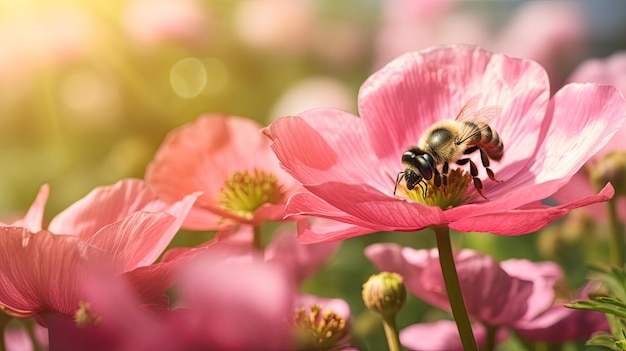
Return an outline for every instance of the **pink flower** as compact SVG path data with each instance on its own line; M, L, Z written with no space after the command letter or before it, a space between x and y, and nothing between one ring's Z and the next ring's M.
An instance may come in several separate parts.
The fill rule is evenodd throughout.
M583 197L556 207L543 206L540 201L554 194L596 152L606 143L624 121L626 105L620 93L613 87L590 84L571 84L564 87L550 99L547 75L539 65L529 60L517 59L467 46L448 46L404 55L371 76L361 87L358 105L361 118L339 110L319 109L279 119L263 130L273 142L272 147L284 169L309 190L290 196L285 216L306 215L329 218L350 224L338 232L313 233L310 229L300 232L300 240L308 243L338 240L378 231L416 231L427 227L442 225L463 232L489 232L502 235L519 235L536 231L574 208L609 199L614 194L610 184L596 196ZM434 123L455 118L464 105L475 96L480 96L479 106L500 106L502 110L499 117L489 123L499 134L504 143L504 157L490 166L501 183L488 180L483 169L479 174L488 201L476 195L472 186L458 188L458 201L448 205L433 197L432 202L443 207L425 205L419 190L405 193L408 198L393 195L396 175L404 169L400 157Z
M196 198L197 194L187 196L181 201L171 204L159 201L143 181L128 179L111 186L98 188L66 209L52 220L47 230L32 232L22 227L0 227L0 274L3 282L0 286L0 308L9 315L22 318L36 315L43 312L55 312L71 315L77 310L80 297L79 287L90 266L101 264L109 264L116 274L129 274L153 263L167 246L180 227L183 220ZM159 279L160 271L156 271L136 281L139 286L151 280L157 280L160 290L151 292L159 296L167 287ZM43 209L43 202L40 196L31 209ZM156 297L146 296L147 300Z
M146 172L146 180L159 196L169 201L175 201L190 193L201 191L201 195L184 223L183 228L198 230L208 230L225 229L239 223L257 225L269 220L282 220L285 202L298 184L282 171L270 149L270 142L259 133L260 126L254 121L239 117L212 114L201 116L195 121L170 132L158 151Z
M492 258L471 250L461 250L454 255L461 288L469 317L489 326L513 326L520 320L534 317L550 307L554 298L554 283L563 276L560 268L555 264L547 262L541 263L534 263L524 260L512 260L499 263ZM366 248L365 254L380 271L395 272L403 276L406 289L416 296L437 307L448 310L450 309L444 281L436 249L428 250L417 250L409 248L403 248L396 244L375 244Z
M33 232L37 232L42 229L42 225L45 205L49 194L49 186L46 184L41 187L33 203L23 217L17 220L12 222L11 224L7 224L0 222L0 226L4 225L9 226L23 227Z
M567 80L571 82L593 82L603 84L615 85L622 93L626 93L626 51L616 53L605 59L589 59L580 64ZM554 196L559 202L567 202L572 200L575 195L585 195L592 194L594 190L589 180L589 177L584 167L572 177L570 182L558 191ZM608 142L587 164L588 167L594 167L593 162L615 150L626 150L626 125L623 125ZM598 219L603 220L607 219L606 208L603 204L595 204L583 209ZM626 199L620 196L617 200L617 208L619 217L626 220Z
M256 260L246 262L226 260L215 250L195 257L172 272L175 280L175 307L171 310L143 304L141 299L127 281L108 274L91 275L83 286L85 300L88 304L86 311L92 317L79 327L71 319L55 316L46 320L50 327L52 348L67 350L95 349L100 350L194 350L198 349L225 350L267 350L290 349L290 321L295 290L290 280L283 275L280 267Z

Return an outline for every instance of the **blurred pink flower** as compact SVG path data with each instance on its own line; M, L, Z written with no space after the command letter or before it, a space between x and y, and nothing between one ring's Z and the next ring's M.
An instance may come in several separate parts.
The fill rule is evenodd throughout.
M0 227L0 272L4 283L0 287L0 307L8 315L21 318L33 316L43 312L55 312L72 315L79 307L79 287L86 274L89 266L104 263L109 263L117 274L131 273L153 263L167 246L180 227L183 220L198 195L189 195L177 203L167 204L157 199L145 183L139 180L127 179L110 186L96 188L89 194L66 209L52 220L47 230L32 232L22 227ZM158 271L153 274L145 274L137 283L141 286L143 281L158 280L162 272ZM44 200L39 196L30 210L36 212L43 210ZM162 287L156 294L160 294L168 287Z
M579 310L564 307L563 304L571 301L565 301L558 299L550 308L534 318L520 320L515 326L515 332L527 341L535 342L564 343L570 341L581 341L589 339L596 331L609 331L609 324L605 314L597 311ZM586 299L590 288L589 284L579 293L579 298Z
M175 306L172 310L162 309L152 305L144 305L127 281L107 274L91 276L83 286L89 312L94 319L78 327L73 320L57 316L46 321L50 326L52 348L67 350L156 350L270 350L289 349L291 335L289 322L292 315L295 290L290 280L283 275L280 267L256 259L249 262L224 260L217 249L195 257L173 272L176 281L174 286Z
M448 320L441 320L430 323L421 323L408 326L400 331L400 338L402 345L413 351L463 351L463 348L456 323ZM485 327L478 323L472 325L473 332L477 345L481 348L485 346L487 339ZM507 336L507 332L499 332L497 338L499 342L504 340Z
M502 235L519 235L536 231L574 208L609 199L614 193L609 184L596 196L583 197L556 207L544 206L540 201L552 195L596 152L607 142L623 122L626 115L626 103L616 88L591 84L571 84L563 87L551 100L545 71L535 62L488 52L476 47L448 46L404 55L371 76L361 87L358 103L360 118L340 110L318 109L279 119L264 129L283 168L309 190L291 195L286 208L286 216L307 215L334 219L348 224L336 232L315 233L303 227L299 239L308 243L338 240L378 231L415 231L440 224L462 232L489 232ZM478 94L481 106L502 106L502 115L490 123L504 142L504 158L490 166L502 183L484 180L484 191L489 201L475 196L444 210L437 206L430 206L392 195L397 172L404 170L399 156L410 146L415 145L424 131L436 122L454 118L465 103ZM472 197L473 188L465 195Z
M133 0L128 3L124 11L124 24L130 35L138 42L149 45L159 44L170 41L191 45L204 45L210 36L211 18L210 9L195 0Z
M234 19L235 30L241 40L252 48L259 49L275 54L279 53L286 54L301 54L309 49L312 38L315 18L312 4L305 0L240 0L235 8Z
M616 86L623 94L626 93L626 51L621 51L614 54L604 59L589 59L580 64L567 80L570 82L592 82ZM560 202L566 202L571 201L574 196L579 195L584 196L593 193L593 189L585 169L583 168L574 175L569 183L553 195ZM622 125L621 127L602 149L595 154L587 164L588 167L593 167L593 162L614 150L619 150L626 151L626 125ZM598 219L607 220L606 206L603 204L595 204L582 209ZM616 199L618 215L621 219L626 219L626 199L621 197Z
M190 193L198 191L202 193L182 226L187 229L202 230L226 229L238 223L257 225L269 220L282 220L285 203L289 195L298 187L297 183L282 170L270 149L270 142L259 131L261 127L256 122L240 117L208 114L169 133L146 171L146 180L160 197L168 201L175 201Z
M550 75L551 85L558 88L565 78L565 74L584 56L586 49L587 37L589 30L586 16L579 3L568 1L528 1L521 4L514 14L509 23L489 47L496 51L505 53L513 56L522 57L534 60L543 66Z
M206 251L218 251L222 257L227 257L231 260L239 260L248 261L252 258L261 255L264 261L283 267L286 275L290 276L295 283L300 284L320 269L336 252L339 247L339 242L315 244L303 244L298 242L295 232L288 230L281 230L274 234L262 253L254 248L252 244L253 238L253 227L244 225L232 230L218 232L213 240L194 248L181 247L170 249L164 254L163 261L169 261L188 256L193 256Z
M455 252L455 260L460 284L468 314L474 320L492 326L513 326L521 319L534 317L550 307L554 299L554 283L563 276L558 265L549 262L535 263L525 260L512 260L499 263L492 258L468 249ZM402 247L396 244L374 244L366 248L365 254L380 271L394 272L403 276L407 290L421 299L435 306L446 310L450 309L444 281L440 266L437 250L418 250Z

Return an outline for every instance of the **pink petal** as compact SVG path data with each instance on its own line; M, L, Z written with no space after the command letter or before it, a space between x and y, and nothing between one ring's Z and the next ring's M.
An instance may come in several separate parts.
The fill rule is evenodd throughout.
M177 218L165 213L157 213L137 212L119 221L102 228L85 242L108 253L119 266L120 272L129 271L137 267L149 265L154 262L167 246L179 228L173 226Z
M306 219L298 221L298 241L304 244L324 243L325 242L337 241L374 232L375 230L354 225L322 218L317 218L313 221Z
M609 326L605 314L595 311L575 310L558 305L551 308L535 318L531 320L523 320L514 327L516 331L523 339L533 342L545 342L557 344L573 341L581 341L589 339L593 333L600 331L609 331Z
M443 224L447 222L444 213L439 207L426 205L397 198L384 193L366 184L347 184L327 182L322 184L307 186L307 190L325 200L331 205L352 216L370 224L366 226L377 230L402 231L416 231L432 225Z
M191 309L188 321L195 329L194 335L204 342L204 349L253 350L261 345L268 349L288 349L288 333L286 320L292 315L294 287L283 274L280 268L260 261L246 262L226 262L216 255L203 255L197 257L179 272L178 294L181 306Z
M274 262L282 265L288 270L295 281L301 283L317 271L333 256L339 247L339 242L315 244L310 244L306 245L298 242L295 232L279 232L274 235L271 242L265 249L265 260L268 262Z
M262 131L273 141L272 149L276 154L282 166L296 179L305 186L309 185L332 181L359 184L370 184L385 189L392 187L395 175L388 175L380 166L369 147L363 124L359 118L343 111L332 109L319 109L302 113L299 117L285 117L279 119Z
M411 350L416 351L464 351L455 321L442 320L436 322L415 324L405 328L400 331L400 340L403 346ZM484 327L480 324L473 324L472 329L476 342L480 346L484 346L486 341L486 332Z
M530 233L541 229L553 221L563 216L570 210L599 202L606 201L612 197L614 193L613 187L608 183L599 194L579 199L575 201L555 207L550 207L540 204L525 206L519 209L474 216L454 221L449 224L449 228L464 232L488 232L501 235L518 235ZM466 211L470 211L469 207Z
M82 242L75 236L57 235L44 231L34 234L23 228L15 227L0 227L0 303L7 314L21 318L32 316L44 310L72 314L78 307L78 284L84 263L88 259L100 257L101 253L94 248Z
M324 298L322 297L311 295L301 295L296 296L294 300L294 308L296 309L303 308L307 309L314 305L318 305L322 307L322 314L326 311L331 311L339 315L349 322L351 317L350 308L348 304L345 300L341 299Z
M34 350L33 342L28 332L24 326L18 327L10 327L5 329L3 337L4 339L4 345L7 351L29 351Z
M533 291L528 300L528 307L526 313L522 319L528 319L533 318L548 309L554 301L555 295L554 287L557 281L563 278L563 273L561 269L557 264L550 262L533 262L521 259L510 259L500 263L501 268L513 277L533 282Z
M400 155L408 147L416 144L425 130L437 121L455 118L465 103L476 94L481 94L480 107L494 105L503 106L501 116L491 123L505 142L506 150L504 159L492 168L506 180L524 166L535 149L549 97L548 81L545 71L535 62L510 58L504 55L494 54L476 47L457 45L426 50L401 56L368 78L361 88L359 95L359 110L375 153L387 170L401 170Z
M155 212L160 211L165 211L177 216L184 216L195 199L196 195L187 198L180 204L168 204L157 199L155 195L145 182L137 179L124 179L111 186L105 186L96 188L83 198L71 205L52 220L49 226L49 230L55 233L76 235L86 240L103 226L110 224L134 212L141 211Z
M36 198L24 217L20 220L11 224L14 226L24 227L25 228L32 232L39 232L42 228L42 224L44 213L45 205L47 201L49 193L49 186L46 184L41 186Z
M546 133L534 157L536 161L532 164L528 172L536 174L536 183L546 182L555 179L568 179L576 173L590 157L598 151L608 142L623 123L626 115L626 101L615 87L598 85L589 83L583 84L572 83L567 85L557 92L550 102L549 111L553 111ZM551 194L531 194L533 199L547 198Z

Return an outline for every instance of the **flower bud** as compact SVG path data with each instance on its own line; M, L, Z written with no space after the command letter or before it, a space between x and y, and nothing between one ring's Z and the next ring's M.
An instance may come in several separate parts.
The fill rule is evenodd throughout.
M398 313L404 305L406 301L406 289L403 283L402 277L396 273L382 272L372 275L363 285L362 298L367 308L384 316L392 316Z
M615 196L626 196L626 182L623 181L626 179L626 151L622 150L614 150L599 159L589 166L587 168L589 179L597 190L601 189L605 186L607 182L611 183L615 189Z

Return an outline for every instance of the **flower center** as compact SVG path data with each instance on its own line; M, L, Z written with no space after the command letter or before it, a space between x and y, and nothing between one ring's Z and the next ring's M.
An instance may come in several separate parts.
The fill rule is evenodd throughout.
M265 203L276 204L281 202L284 196L284 192L275 175L255 168L253 172L235 172L225 183L223 188L217 197L217 204L228 211L241 217L248 218L252 218L255 211Z
M76 324L80 327L83 327L91 325L98 325L101 321L101 317L96 314L91 308L90 304L79 300L79 309L75 312L74 316Z
M423 193L419 186L410 191L406 189L404 182L398 186L398 192L405 195L403 196L412 200L421 203L431 206L439 206L443 211L463 204L473 199L473 195L468 195L468 188L472 182L472 178L470 174L461 168L456 168L449 171L447 178L447 186L435 187L432 179L427 182L426 196L424 197Z
M326 350L334 347L341 341L348 336L348 330L345 319L331 310L328 310L322 313L322 307L318 305L313 305L309 307L309 313L305 307L303 307L296 311L294 318L294 324L296 328L296 336L299 349L312 350Z

